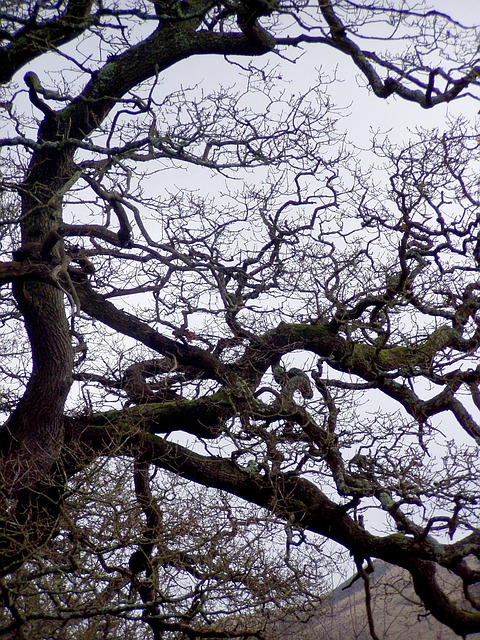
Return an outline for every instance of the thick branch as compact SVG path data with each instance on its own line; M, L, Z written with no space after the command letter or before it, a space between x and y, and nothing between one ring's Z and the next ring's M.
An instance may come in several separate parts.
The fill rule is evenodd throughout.
M247 473L228 460L203 457L175 444L153 437L149 441L151 448L152 463L196 482L221 489L266 508L283 517L296 520L304 527L338 542L350 550L353 555L363 558L377 557L408 570L412 575L417 593L436 618L461 635L478 632L480 628L480 613L469 612L447 597L435 579L435 562L442 562L443 546L429 539L419 540L405 536L396 535L380 538L371 535L346 514L346 510L329 500L317 487L307 480L286 474L280 474L273 478L264 475ZM444 562L449 557L446 552Z
M220 437L223 429L225 420L233 415L235 410L226 393L220 392L208 397L195 400L179 400L147 404L99 413L81 417L68 419L69 428L74 432L82 428L100 429L109 426L116 432L129 436L132 432L168 433L175 431L182 431L203 438L211 439Z
M206 372L215 379L223 380L227 373L226 367L213 355L195 346L175 341L160 334L148 325L129 313L120 310L95 291L88 282L82 282L77 288L82 310L89 315L123 334L131 337L162 354L174 358L180 363L194 367Z
M68 123L68 137L82 139L90 134L103 120L118 100L134 87L170 67L180 61L194 55L208 55L212 54L250 56L265 54L272 50L272 46L260 48L258 43L239 33L230 33L196 32L189 22L178 22L173 25L165 26L154 32L149 38L130 48L120 55L112 57L99 72L94 75L80 96L62 111L57 112L57 119L64 123Z
M51 51L61 45L66 44L85 31L94 21L94 17L90 16L93 0L70 0L63 13L54 18L37 22L34 17L21 29L13 36L9 43L0 49L0 84L10 81L15 73L26 64L47 51Z
M51 274L51 268L45 264L38 264L27 262L23 262L11 261L13 262L0 263L0 286L19 279L31 279L55 284Z
M438 104L451 101L458 97L461 92L480 77L480 67L474 67L459 80L450 80L448 90L432 95L433 84L431 79L435 77L430 70L429 81L425 86L425 91L407 88L401 81L388 77L384 80L379 75L371 61L371 57L376 58L375 54L363 51L353 40L348 37L346 27L335 12L334 5L331 0L319 0L320 10L330 29L331 38L330 45L348 55L364 75L368 81L375 95L381 98L389 98L393 93L408 101L415 102L424 108L430 108Z

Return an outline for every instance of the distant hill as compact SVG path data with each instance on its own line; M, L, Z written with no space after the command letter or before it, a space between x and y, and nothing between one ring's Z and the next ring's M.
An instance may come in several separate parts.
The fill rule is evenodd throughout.
M422 608L405 571L377 560L374 565L374 572L369 576L376 635L383 640L458 640L458 636L437 621ZM282 630L281 637L286 640L372 640L369 632L365 606L364 582L360 578L347 588L348 581L333 591L324 601L322 611L312 616L310 620L303 625L294 625ZM480 640L480 634L468 635L468 640ZM459 590L458 585L452 585L452 590Z

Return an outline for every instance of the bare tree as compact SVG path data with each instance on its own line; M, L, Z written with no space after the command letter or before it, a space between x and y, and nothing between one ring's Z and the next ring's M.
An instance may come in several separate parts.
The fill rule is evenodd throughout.
M448 131L418 131L404 147L376 138L372 147L382 165L381 174L362 169L334 126L339 114L330 103L326 79L301 97L287 94L278 71L255 67L254 60L295 58L301 47L331 48L351 62L377 99L407 100L427 109L461 98L474 101L479 94L478 30L433 9L404 2L366 5L347 0L296 3L243 0L237 2L60 0L56 2L4 2L0 11L2 154L1 180L2 386L0 568L6 622L1 632L53 637L91 637L91 623L102 637L136 637L145 623L155 638L262 636L271 611L306 610L321 592L322 540L332 540L350 551L363 578L363 563L374 557L406 569L426 610L461 636L480 631L478 498L479 390L479 250L478 136L465 121L452 122ZM168 70L195 56L228 57L238 89L166 88L161 83ZM186 169L200 180L211 179L218 192L210 197L172 171ZM441 569L459 580L452 594L436 576ZM277 531L282 521L283 536L264 539L263 531ZM189 482L223 492L204 494Z

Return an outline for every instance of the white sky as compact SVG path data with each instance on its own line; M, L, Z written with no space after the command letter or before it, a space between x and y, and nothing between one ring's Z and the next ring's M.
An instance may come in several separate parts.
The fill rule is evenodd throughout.
M347 137L361 147L368 148L373 132L385 132L397 142L409 138L409 132L418 126L443 128L446 124L447 118L461 115L474 120L480 108L480 104L468 99L437 107L431 110L422 110L419 106L397 98L382 100L367 91L357 80L358 73L349 58L323 46L311 45L304 47L304 53L295 64L289 63L274 54L254 61L257 67L268 61L270 65L280 65L283 79L289 83L289 88L297 94L304 92L315 83L317 76L338 78L328 89L335 104L345 109L345 116L339 121L339 128L346 131ZM179 90L180 84L185 87L199 85L204 93L221 85L234 86L239 78L239 69L219 57L195 57L182 62L162 74L162 87L165 92ZM466 24L480 24L480 0L437 0L431 3L437 10L448 12L452 17ZM178 184L190 189L205 186L205 175L208 174L207 190L214 190L224 179L213 180L208 170L189 168L188 173L180 172ZM37 70L43 81L45 71L45 59L37 64ZM19 80L20 86L24 86L21 78L26 70L22 70ZM248 64L248 60L244 58L244 65Z

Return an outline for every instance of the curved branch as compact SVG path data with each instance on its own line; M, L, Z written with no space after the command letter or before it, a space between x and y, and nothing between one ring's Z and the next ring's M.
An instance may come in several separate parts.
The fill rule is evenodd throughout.
M7 45L0 49L0 84L10 81L15 73L26 64L45 52L54 50L58 47L69 42L89 28L96 20L90 13L95 0L69 0L64 12L57 17L37 22L35 15L15 34L11 38Z
M85 313L112 328L139 341L158 352L171 357L183 364L198 368L220 381L224 380L228 372L227 368L212 354L195 346L176 341L160 334L135 316L120 310L98 293L94 291L90 283L83 281L76 286L82 309Z
M348 37L346 27L336 13L331 0L319 0L319 6L323 16L330 29L331 39L328 44L348 55L368 80L370 86L377 97L386 98L395 94L408 101L414 102L427 109L439 104L452 101L459 96L462 91L480 78L480 66L475 66L459 80L449 79L450 88L432 95L433 89L433 79L438 72L429 70L429 81L425 85L425 90L415 90L407 88L402 82L389 77L383 81L370 60L381 62L376 55L362 50L355 42Z

